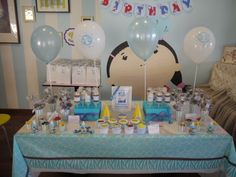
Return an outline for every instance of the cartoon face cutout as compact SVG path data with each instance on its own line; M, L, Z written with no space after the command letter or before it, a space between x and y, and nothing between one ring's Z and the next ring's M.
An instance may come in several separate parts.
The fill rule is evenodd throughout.
M108 81L110 85L128 86L133 86L133 95L135 99L144 99L144 78L145 80L144 68L145 62L134 54L130 47L129 47L127 42L123 42L123 43L116 47L112 52L108 60L107 67L107 73ZM182 76L180 70L180 65L178 64L178 60L176 55L174 51L168 43L163 40L160 40L158 45L152 56L146 61L146 75L147 87L160 87L167 84L171 81L177 86L182 83Z
M161 87L167 84L171 80L174 75L176 71L180 71L180 66L177 59L174 54L172 50L173 49L169 47L167 43L162 40L162 41L159 42L159 44L153 54L147 61L147 83L148 87Z
M127 42L125 42L121 44L115 49L114 49L109 58L107 65L107 71L108 81L110 85L131 86L133 87L133 95L138 95L141 89L137 89L143 87L144 83L143 75L144 71L142 66L143 64L143 60L142 60L135 55L132 51ZM133 81L135 81L135 85L134 83Z

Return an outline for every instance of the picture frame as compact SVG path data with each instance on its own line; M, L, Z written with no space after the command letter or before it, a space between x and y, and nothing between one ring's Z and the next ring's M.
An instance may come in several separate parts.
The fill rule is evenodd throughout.
M22 6L22 10L23 16L25 22L35 22L36 21L35 16L35 10L33 6Z
M236 46L225 46L224 48L224 52L221 62L229 64L236 64Z
M112 86L112 108L118 110L128 111L131 110L132 106L132 87L130 86Z
M16 0L0 0L0 42L1 44L6 43L20 43L19 29L17 11L16 4Z
M70 0L36 0L36 11L39 13L69 13L70 11Z

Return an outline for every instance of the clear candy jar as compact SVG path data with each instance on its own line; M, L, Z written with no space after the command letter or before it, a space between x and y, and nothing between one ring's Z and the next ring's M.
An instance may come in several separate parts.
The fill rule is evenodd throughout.
M80 94L79 90L77 90L74 95L74 101L75 103L79 103L80 101Z

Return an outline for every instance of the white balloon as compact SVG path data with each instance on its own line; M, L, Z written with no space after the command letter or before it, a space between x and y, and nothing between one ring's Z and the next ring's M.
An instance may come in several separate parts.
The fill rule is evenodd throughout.
M194 62L196 63L200 63L207 59L207 58L213 51L215 47L215 38L213 33L212 32L212 31L205 27L196 27L187 33L184 40L184 51L187 56Z
M102 28L96 22L92 21L83 21L83 22L79 24L76 28L74 32L74 41L76 46L83 56L87 59L99 59L99 58L104 50L105 48L105 34Z

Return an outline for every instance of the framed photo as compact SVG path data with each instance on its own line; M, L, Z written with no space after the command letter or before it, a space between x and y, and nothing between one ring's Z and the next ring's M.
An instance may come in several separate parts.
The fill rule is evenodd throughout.
M132 87L130 86L112 86L112 107L113 109L124 110L131 110L132 106Z
M224 52L223 57L221 61L224 63L232 64L236 64L236 46L225 46L224 48Z
M69 13L70 11L70 1L68 0L36 0L36 6L37 12L42 13Z
M18 24L17 14L16 7L16 0L0 0L0 43L20 43L19 31Z

